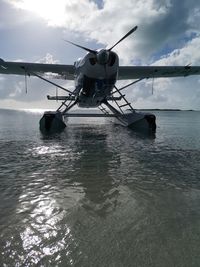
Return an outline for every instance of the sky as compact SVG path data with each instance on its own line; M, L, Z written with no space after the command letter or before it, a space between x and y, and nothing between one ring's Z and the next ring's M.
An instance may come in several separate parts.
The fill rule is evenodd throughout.
M110 47L132 28L137 24L138 30L115 47L114 51L118 53L120 60L120 65L183 65L200 66L200 7L197 0L128 0L124 1L118 0L61 0L57 1L45 0L0 0L0 58L10 61L16 61L73 64L76 59L85 55L85 51L64 42L63 39L67 39L92 49L96 49ZM135 108L165 108L200 109L200 75L186 78L164 78L147 80L130 87L124 92ZM0 75L0 108L21 108L54 109L60 104L46 99L46 94L55 95L55 87L35 78L28 78L28 93L26 94L24 76ZM69 89L73 89L74 83L70 81L58 81L57 82ZM128 81L116 83L118 87L125 85Z

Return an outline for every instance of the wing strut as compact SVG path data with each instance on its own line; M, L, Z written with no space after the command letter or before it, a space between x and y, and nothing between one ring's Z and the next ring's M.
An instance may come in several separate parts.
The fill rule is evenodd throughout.
M76 93L72 92L69 90L53 82L48 80L49 79L46 79L43 77L34 72L32 72L32 71L27 74L31 75L31 74L51 84L67 92L71 95L76 95Z
M145 78L139 78L141 79L137 79L137 80L130 83L120 88L119 89L112 92L112 95L118 92L119 91L121 91L134 84L139 82L144 79L147 79Z
M27 73L27 72L24 67L22 67L25 71L25 81L26 83L27 74L29 75L33 75L51 84L56 86L56 97L55 97L58 101L59 97L57 96L57 92L58 88L59 88L69 93L69 97L66 97L60 106L57 110L58 113L58 111L61 112L64 116L66 112L70 110L73 106L77 104L78 100L75 98L70 100L69 98L73 96L72 95L76 96L78 95L74 92L71 92L71 91L53 82L47 79L32 71ZM64 111L62 111L60 110L64 107L65 107ZM49 96L46 97L49 99L51 99L51 97ZM69 102L70 103L66 104L68 100Z

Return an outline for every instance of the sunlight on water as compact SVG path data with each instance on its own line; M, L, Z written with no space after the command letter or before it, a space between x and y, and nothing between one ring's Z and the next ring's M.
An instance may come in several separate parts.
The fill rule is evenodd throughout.
M32 150L32 153L36 155L37 154L41 155L50 154L57 154L61 156L65 156L64 155L62 152L61 146L56 145L54 146L50 146L52 147L46 146L42 146L30 149L31 152Z
M48 241L52 238L56 238L58 234L58 225L65 215L64 212L60 212L57 204L55 199L50 199L48 196L42 195L39 198L31 200L28 204L33 207L30 214L30 218L27 218L28 221L31 222L20 235L21 236L23 249L27 252L27 256L32 259L32 262L37 263L44 257L48 255L52 255L62 250L66 247L65 239L67 238L71 238L70 229L66 227L65 238L61 239L54 245L51 244L47 245L45 241L49 242ZM28 195L23 195L23 197L19 197L20 201L24 204L25 198L30 199ZM17 209L17 213L23 213L24 209L23 206Z
M38 115L19 113L13 118L14 113L4 112L0 117L1 124L0 135L0 266L127 266L142 266L163 267L174 266L178 267L199 266L200 260L200 210L199 206L200 200L200 113L179 113L157 112L158 129L155 136L141 134L122 127L105 124L69 124L63 133L56 135L42 136L38 131Z
M70 187L67 191L68 198L70 199L67 210L63 209L59 202L59 195L60 189L56 185L52 186L46 184L45 180L40 178L42 173L35 173L32 177L33 181L29 184L25 185L21 194L18 198L18 205L15 213L23 218L25 213L27 215L22 222L23 226L20 235L23 249L26 253L26 258L30 262L37 264L45 257L53 255L57 255L55 260L59 262L60 254L58 254L64 250L72 262L73 260L70 255L72 253L70 247L75 241L72 235L70 228L66 223L63 226L63 222L68 214L70 206L70 202L72 202L73 196L76 201L83 195L77 193L75 194L72 189L70 193ZM58 240L55 243L54 240Z
M22 111L33 114L42 114L47 110L43 109L24 109L20 110Z

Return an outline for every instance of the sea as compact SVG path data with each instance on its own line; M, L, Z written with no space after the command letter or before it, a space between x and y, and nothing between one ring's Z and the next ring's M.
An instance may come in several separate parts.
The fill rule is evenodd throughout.
M153 111L157 119L157 129L155 134L147 134L112 124L99 118L91 119L68 120L66 129L61 133L57 134L43 135L39 130L38 122L41 116L41 112L8 110L0 110L0 266L5 267L37 266L126 267L200 267L200 111Z

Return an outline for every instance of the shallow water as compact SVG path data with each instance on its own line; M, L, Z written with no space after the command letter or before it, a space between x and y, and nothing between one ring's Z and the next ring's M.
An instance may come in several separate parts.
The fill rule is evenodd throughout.
M70 121L64 132L57 135L43 136L38 129L39 114L0 110L0 260L1 266L157 266L200 266L200 112L153 112L157 117L158 128L155 136L148 136L119 126L115 126L104 123L100 120L78 124Z

